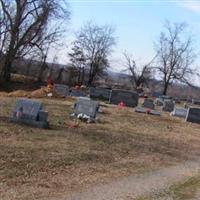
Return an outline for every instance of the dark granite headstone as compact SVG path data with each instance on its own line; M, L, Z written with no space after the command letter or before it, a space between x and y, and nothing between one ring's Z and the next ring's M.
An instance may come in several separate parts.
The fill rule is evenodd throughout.
M97 111L98 113L99 103L96 101L94 101L87 98L78 98L77 101L74 106L74 111L75 115L83 114L89 116L91 118L95 119L96 117Z
M144 99L143 106L143 107L151 109L155 109L155 107L153 99L146 98L148 99Z
M198 123L200 124L200 108L189 108L187 113L186 120L187 122Z
M173 102L175 101L169 100L164 100L163 106L162 107L162 111L171 112L174 110L175 103Z
M11 118L12 123L13 122L20 123L35 126L41 128L46 128L48 127L48 123L47 119L48 117L48 113L42 110L43 106L41 102L31 100L27 99L21 99L17 100L15 108Z
M136 107L138 104L138 98L139 98L137 93L135 92L128 91L124 90L113 89L111 92L111 94L109 102L112 104L118 105L120 102L124 102L125 104L125 106L132 107Z
M98 88L90 88L90 98L95 99L104 100L109 101L110 96L111 94L111 90L104 88L100 88L100 87Z
M69 95L69 87L67 85L61 84L55 84L54 87L55 92L59 94L60 95L65 97Z

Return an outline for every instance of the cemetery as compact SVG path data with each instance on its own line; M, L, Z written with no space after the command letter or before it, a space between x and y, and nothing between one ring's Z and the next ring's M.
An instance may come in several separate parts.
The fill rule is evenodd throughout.
M56 90L63 95L68 94L64 99L61 94L60 98L45 96L39 99L21 98L10 97L2 95L0 107L1 114L0 119L1 124L0 128L1 146L0 157L5 160L1 165L3 172L2 177L5 181L0 189L2 198L10 196L10 190L4 190L9 182L12 186L12 182L16 179L13 169L17 175L17 184L18 189L12 195L16 195L25 200L30 194L28 185L24 184L28 180L38 191L42 188L36 185L41 182L49 187L47 191L42 189L42 193L37 193L36 197L42 199L42 195L49 195L66 190L69 191L67 185L75 185L75 189L70 189L70 191L83 187L82 183L88 186L102 180L101 175L95 172L91 175L91 167L100 170L106 182L107 178L119 177L124 174L123 170L126 170L126 175L148 171L149 167L153 169L166 166L171 163L198 155L200 138L198 138L200 118L199 108L192 108L186 109L175 106L170 116L170 111L173 104L164 109L160 106L156 106L151 98L147 99L138 99L135 95L131 96L124 94L117 97L115 91L110 103L92 99L88 97L71 97L70 93L66 92L65 87L56 86ZM127 96L133 98L133 104L122 107L116 104L121 100L125 100ZM54 187L55 177L57 184L62 185L59 189ZM89 182L87 176L96 177L94 181ZM21 159L13 161L14 154ZM132 164L139 167L131 168ZM56 151L59 156L53 156ZM34 177L37 177L38 181L36 183ZM181 145L183 139L185 146ZM190 152L186 146L190 146ZM66 177L60 180L60 176ZM74 173L72 176L67 172ZM84 174L79 175L78 171ZM103 111L99 113L99 108ZM86 123L91 121L96 123ZM127 165L122 164L122 160ZM129 157L133 158L132 162ZM55 173L54 177L51 173ZM79 180L83 180L81 184ZM146 159L143 158L145 154Z
M200 1L196 0L137 1L131 0L73 0L0 0L0 200L195 200L200 199L200 91L199 42L200 38L198 20L200 9Z

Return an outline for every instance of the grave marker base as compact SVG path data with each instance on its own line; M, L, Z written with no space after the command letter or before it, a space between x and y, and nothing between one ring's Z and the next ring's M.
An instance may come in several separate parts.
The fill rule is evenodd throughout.
M27 119L20 119L12 118L10 121L14 123L21 124L21 125L25 124L26 125L35 127L40 128L45 128L45 129L49 128L49 123L47 122L42 121L38 121Z

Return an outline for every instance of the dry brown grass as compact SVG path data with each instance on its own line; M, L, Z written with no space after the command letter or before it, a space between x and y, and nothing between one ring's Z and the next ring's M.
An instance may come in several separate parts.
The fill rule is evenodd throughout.
M166 114L160 117L135 113L133 109L127 108L121 109L116 106L103 104L103 114L99 115L99 121L95 124L85 124L78 121L78 127L74 128L71 126L75 122L70 119L69 115L72 111L71 107L73 103L73 99L42 99L46 108L49 112L49 118L51 126L49 130L43 130L9 123L8 119L14 106L16 98L1 97L0 108L1 113L0 124L0 199L6 200L9 199L44 199L49 197L58 196L64 191L69 192L81 189L97 182L106 182L114 178L130 174L139 173L168 165L171 165L188 159L192 159L199 155L200 146L199 145L200 139L199 135L200 125L186 123L181 119L173 118Z
M0 92L0 97L14 97L14 98L18 97L33 98L46 98L47 96L47 87L44 86L39 89L34 90L30 92L29 91L21 90L16 90L12 92ZM58 94L54 92L53 93L53 98L61 98L63 97Z

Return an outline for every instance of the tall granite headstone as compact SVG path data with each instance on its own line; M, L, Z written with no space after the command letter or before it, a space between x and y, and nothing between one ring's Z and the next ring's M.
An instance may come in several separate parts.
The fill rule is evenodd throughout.
M109 102L112 104L118 105L120 102L124 102L126 106L131 107L136 107L138 104L138 98L139 98L137 93L135 92L128 91L124 90L113 89L111 92L111 94Z

